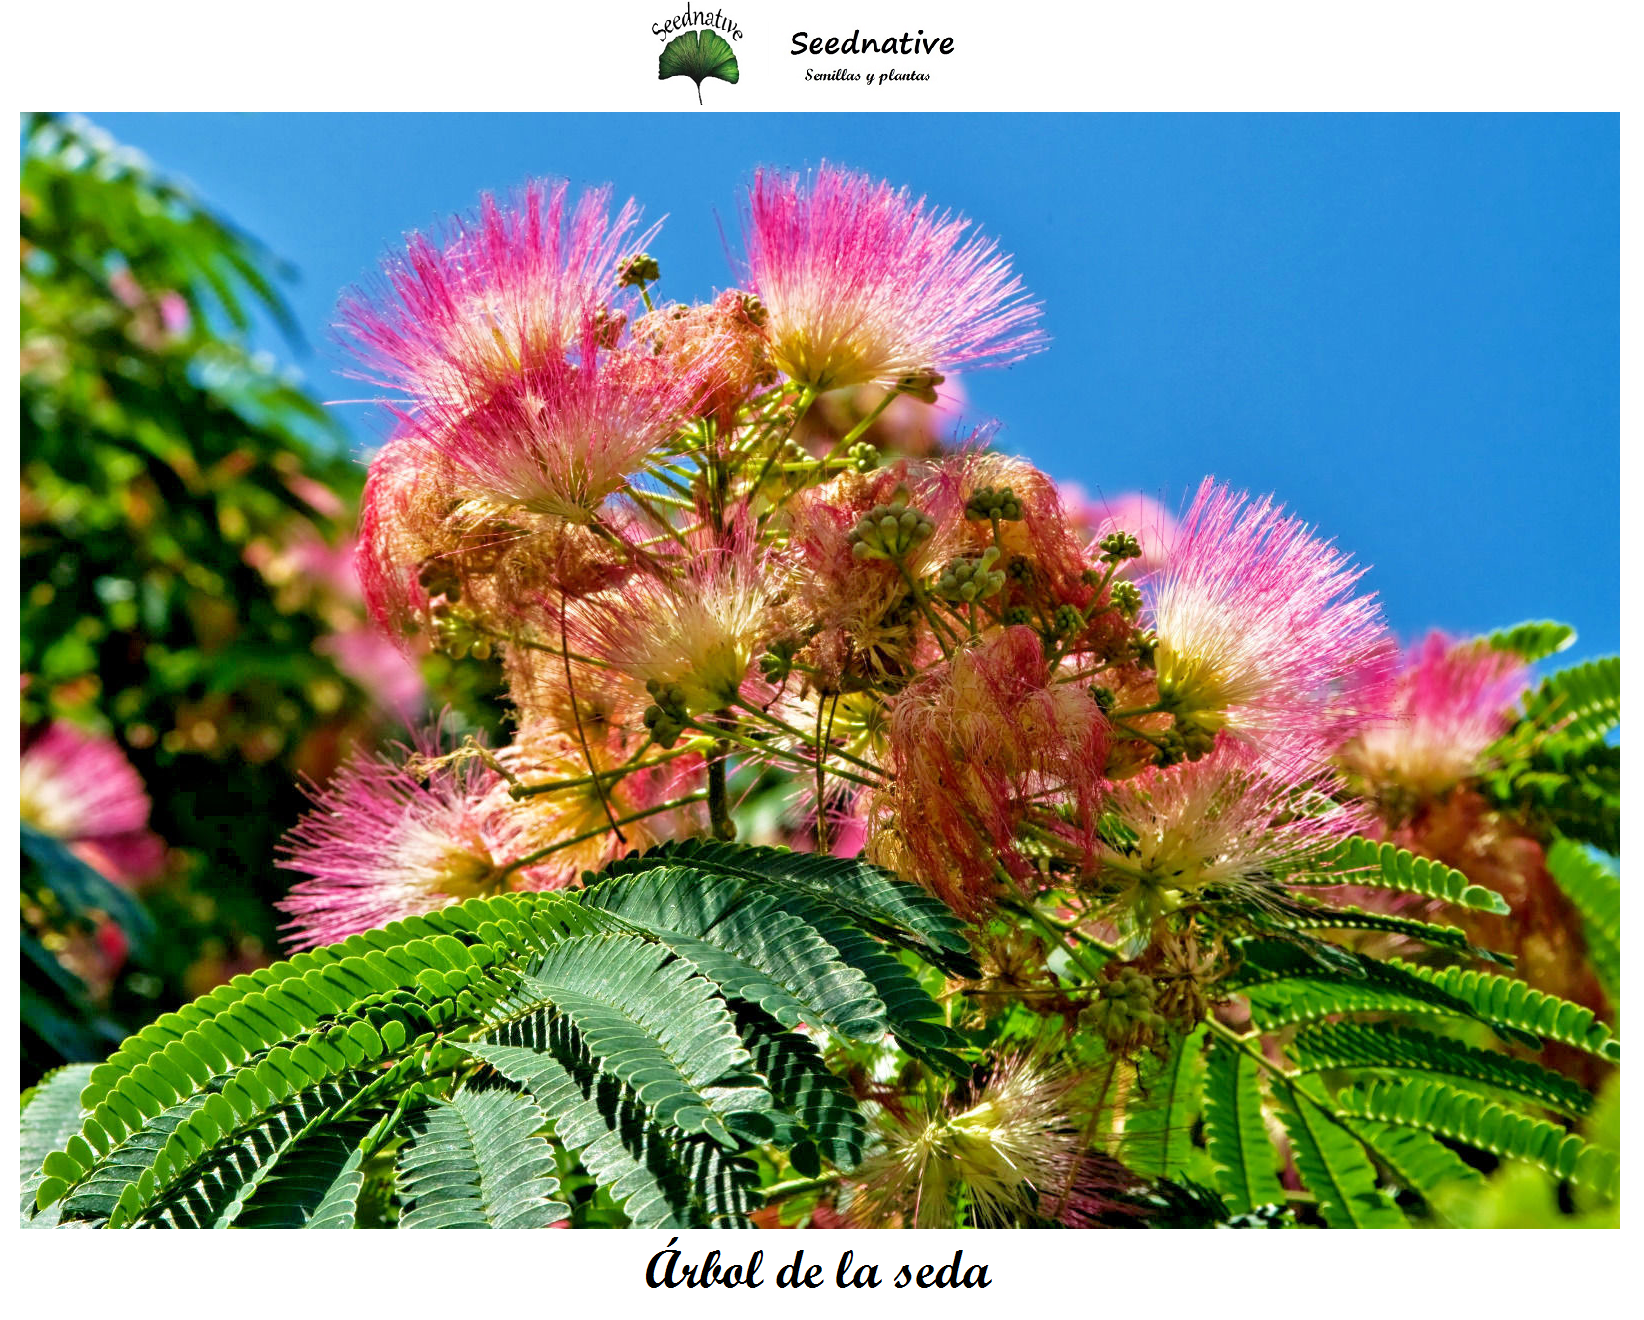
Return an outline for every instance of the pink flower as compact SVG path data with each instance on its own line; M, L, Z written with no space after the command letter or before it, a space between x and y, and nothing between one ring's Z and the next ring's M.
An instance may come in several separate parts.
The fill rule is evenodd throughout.
M661 565L654 571L632 573L619 587L587 597L567 618L566 630L574 649L602 663L605 673L590 676L590 687L609 681L635 689L643 685L666 706L672 704L694 715L736 704L755 656L784 628L780 605L785 594L787 570L778 557L754 538L744 522L733 518L733 527L723 542L701 541L701 546L677 576Z
M1100 878L1119 887L1118 925L1124 938L1123 954L1133 958L1148 945L1156 918L1208 887L1225 890L1283 875L1305 865L1327 847L1366 827L1367 812L1335 801L1336 777L1307 756L1272 760L1224 733L1206 757L1166 769L1152 768L1113 786L1108 809L1128 833L1126 846L1103 844Z
M969 222L929 210L924 199L913 200L905 190L824 164L808 182L793 174L757 172L743 212L749 279L768 310L772 360L795 381L820 391L870 383L891 386L911 375L1012 362L1043 346L1038 305L1030 302L995 244L978 234L964 238Z
M1088 1077L1021 1052L995 1060L985 1085L959 1089L944 1108L930 1113L885 1109L877 1116L882 1145L848 1180L850 1220L863 1227L952 1228L963 1204L977 1227L1027 1226L1044 1220L1070 1227L1087 1227L1116 1215L1127 1219L1122 1195L1140 1184L1115 1161L1089 1149L1090 1107L1104 1099Z
M57 721L30 740L25 729L19 771L22 821L66 843L81 859L112 880L129 885L153 878L164 865L166 845L147 828L151 804L141 779L114 741Z
M681 371L664 360L627 353L601 353L591 333L583 335L579 362L556 360L522 372L516 381L495 390L485 403L471 408L430 407L419 419L417 442L452 468L463 494L494 506L515 507L581 524L593 522L607 498L622 490L648 457L695 408L717 363L702 355Z
M481 895L566 882L560 871L521 864L544 844L528 812L510 798L505 781L476 757L442 759L424 763L355 754L326 788L309 791L315 807L286 837L280 866L306 875L278 906L291 916L288 939L299 948L316 947L389 922ZM438 728L418 740L417 753L424 758L437 756L441 739Z
M1378 788L1398 788L1427 797L1438 796L1472 774L1482 753L1508 730L1511 709L1527 685L1528 668L1520 658L1478 642L1455 643L1436 631L1411 650L1396 685L1392 720L1364 729L1341 752L1346 766Z
M564 181L535 181L507 208L486 194L476 217L457 220L444 236L412 235L405 255L385 263L385 283L372 291L352 290L339 309L341 328L372 379L409 397L412 410L431 404L476 406L526 372L558 360L590 319L609 315L620 261L655 236L655 229L636 234L639 212L631 200L611 219L609 187L585 192L571 208Z
M1206 478L1183 521L1165 570L1152 580L1153 618L1158 637L1156 667L1160 702L1182 722L1210 731L1225 727L1240 736L1269 744L1299 739L1316 748L1329 747L1384 715L1397 652L1372 595L1351 594L1363 571L1267 498L1253 503Z

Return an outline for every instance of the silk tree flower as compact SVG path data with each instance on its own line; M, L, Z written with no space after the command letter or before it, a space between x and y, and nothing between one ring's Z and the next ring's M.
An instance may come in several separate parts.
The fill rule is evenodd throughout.
M1479 642L1453 642L1436 631L1410 651L1394 692L1391 720L1363 730L1342 749L1341 762L1380 796L1400 793L1426 799L1439 796L1473 774L1484 751L1508 730L1511 708L1527 686L1528 669L1522 659Z
M795 591L818 629L804 656L830 690L840 690L847 671L863 677L912 672L939 655L939 648L909 600L908 577L920 581L962 548L963 510L953 482L941 480L935 467L919 461L901 460L867 474L849 471L792 499L786 512ZM851 532L870 511L903 502L932 519L933 534L910 549L903 562L908 578L888 559L855 557Z
M611 670L605 678L644 685L661 703L695 715L736 704L754 658L770 640L786 631L787 570L777 557L734 522L724 542L704 544L677 573L665 565L632 574L617 588L590 596L567 616L566 629L572 648Z
M626 352L601 352L591 333L584 336L578 360L560 360L521 373L516 380L496 389L484 404L464 408L430 407L417 419L418 442L451 467L463 496L504 512L518 509L579 524L595 522L606 500L624 488L646 459L699 406L718 364L714 358L701 356L683 363Z
M873 833L867 855L921 881L962 914L973 915L989 909L1002 873L1024 884L1034 872L1018 831L1035 810L1039 829L1087 859L1094 856L1109 728L1089 694L1079 685L1053 683L1038 636L1028 627L1010 627L984 637L912 684L894 700L890 715L890 788L872 794Z
M772 360L794 381L819 392L873 383L889 387L910 376L1013 362L1043 346L1038 305L1029 301L997 245L978 234L965 237L970 222L928 209L926 202L869 177L823 164L809 181L788 173L757 171L746 201L743 218L749 281L767 309Z
M1325 849L1365 827L1369 818L1362 808L1335 801L1336 778L1307 752L1274 760L1224 733L1206 757L1168 768L1150 768L1112 788L1108 808L1129 842L1125 847L1104 842L1096 881L1119 890L1115 918L1126 940L1124 956L1133 957L1149 944L1155 920L1209 889L1234 890L1304 868Z
M403 643L409 631L427 623L431 604L442 596L503 631L522 618L547 632L561 597L576 597L607 588L631 571L625 553L588 529L558 518L517 509L504 518L494 509L464 499L455 465L419 441L410 430L401 430L373 458L362 497L355 564L368 611L377 626ZM626 519L611 518L621 536Z
M1362 573L1347 557L1267 498L1254 502L1206 479L1184 519L1165 570L1150 581L1153 621L1157 634L1156 669L1160 704L1184 723L1209 732L1225 727L1244 738L1271 744L1302 739L1322 749L1338 747L1344 738L1385 717L1397 652L1372 595L1351 594Z
M371 381L398 392L412 414L429 405L477 406L524 374L557 361L580 337L591 318L616 318L619 263L654 238L657 227L638 233L639 211L630 199L612 218L610 188L589 189L572 204L564 180L532 181L510 205L485 195L475 216L455 220L443 234L410 236L405 253L386 261L381 281L373 288L351 290L339 307L340 329Z
M285 838L280 866L305 876L277 906L289 915L287 940L299 948L318 947L405 917L432 911L466 899L516 889L552 887L565 879L557 868L521 864L543 844L529 814L508 795L506 781L477 757L441 757L438 728L399 757L354 755L325 788L309 789L313 808Z
M962 1194L977 1227L1007 1227L1046 1221L1070 1227L1085 1227L1116 1207L1113 1194L1136 1183L1114 1164L1086 1149L1087 1106L1098 1098L1087 1093L1088 1078L1024 1054L997 1061L987 1082L975 1092L965 1091L936 1113L880 1111L877 1124L883 1145L850 1176L848 1218L860 1227L952 1228Z
M148 827L151 805L141 778L113 740L57 720L32 737L24 729L19 769L21 818L24 823L65 843L76 855L106 877L127 886L155 878L164 865L166 846Z

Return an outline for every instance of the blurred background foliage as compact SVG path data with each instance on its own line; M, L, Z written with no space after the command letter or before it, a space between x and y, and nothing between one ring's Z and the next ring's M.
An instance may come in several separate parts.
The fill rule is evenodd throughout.
M468 727L496 724L495 675L485 665L426 656L421 672L366 627L351 558L355 504L363 478L338 426L291 372L247 345L258 317L280 326L294 354L305 352L278 286L295 274L262 246L85 121L37 114L21 126L21 644L23 749L58 722L110 738L145 783L165 861L128 901L88 893L99 872L37 837L23 857L24 1085L62 1060L100 1057L122 1035L227 978L279 956L274 900L287 888L274 848L304 806L299 776L323 781L352 747L395 735L427 705L425 679Z

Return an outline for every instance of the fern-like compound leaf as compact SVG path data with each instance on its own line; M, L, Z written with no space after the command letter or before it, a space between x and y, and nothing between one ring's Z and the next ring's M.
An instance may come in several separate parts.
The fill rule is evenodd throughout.
M1610 1198L1618 1194L1619 1157L1556 1124L1534 1118L1483 1097L1427 1080L1390 1081L1373 1080L1353 1086L1337 1096L1336 1102L1342 1114L1388 1124L1417 1128L1506 1158L1526 1160L1560 1179L1567 1178Z
M1333 1227L1384 1228L1405 1226L1405 1218L1378 1187L1376 1172L1361 1143L1336 1118L1295 1087L1280 1087L1280 1116L1291 1143L1292 1156L1304 1183L1316 1198L1326 1223Z
M1524 722L1539 730L1558 733L1571 745L1577 746L1600 742L1620 724L1620 657L1605 657L1566 669L1549 676L1524 701Z
M1526 622L1491 633L1483 640L1492 649L1516 655L1528 662L1536 662L1567 649L1576 639L1576 630L1565 624L1544 620Z
M1308 1072L1381 1070L1444 1077L1525 1098L1573 1117L1582 1117L1593 1108L1593 1096L1577 1083L1532 1061L1478 1048L1413 1027L1384 1023L1373 1026L1346 1022L1333 1022L1307 1029L1297 1036L1291 1048L1301 1069Z
M450 1228L542 1228L568 1216L569 1206L553 1198L559 1187L553 1149L539 1133L548 1120L541 1109L515 1091L500 1089L460 1091L449 1100L432 1098L412 1111L407 1122L410 1138L399 1157L400 1226L409 1229Z
M1262 1103L1258 1080L1260 1066L1248 1052L1213 1039L1207 1058L1203 1105L1204 1130L1207 1147L1216 1170L1215 1183L1232 1214L1248 1213L1264 1205L1284 1204L1284 1194L1276 1172L1277 1158L1262 1119Z
M1192 1133L1199 1106L1204 1065L1203 1048L1205 1029L1200 1028L1184 1037L1175 1038L1163 1059L1150 1055L1139 1066L1136 1086L1125 1109L1126 1163L1137 1172L1149 1177L1168 1178L1182 1174L1192 1147Z
M45 1175L40 1166L47 1155L65 1146L79 1131L84 1114L79 1097L91 1070L92 1064L71 1064L49 1073L23 1097L20 1119L19 1144L21 1198L21 1226L27 1228L54 1228L58 1221L57 1208L36 1211L36 1192Z
M1439 899L1461 906L1503 916L1511 910L1503 897L1492 890L1471 883L1464 874L1433 859L1421 857L1390 843L1355 837L1342 843L1312 875L1292 879L1312 884L1349 885L1382 888Z
M1547 851L1547 868L1581 917L1588 958L1607 990L1613 995L1619 994L1620 960L1620 899L1619 876L1614 870L1568 839L1560 839Z
M1593 1053L1611 1062L1620 1062L1620 1045L1608 1026L1598 1020L1590 1008L1531 988L1527 983L1507 976L1461 968L1432 969L1393 959L1387 964L1389 970L1413 977L1468 1007L1471 1014L1500 1029L1533 1039L1537 1037Z

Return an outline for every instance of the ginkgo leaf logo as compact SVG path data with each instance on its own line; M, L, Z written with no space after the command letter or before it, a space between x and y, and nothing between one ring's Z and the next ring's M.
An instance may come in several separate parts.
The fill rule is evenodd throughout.
M681 76L689 77L696 83L700 105L702 103L701 86L705 78L716 78L734 85L739 79L739 69L735 54L728 42L710 29L686 31L668 43L659 57L659 79Z

